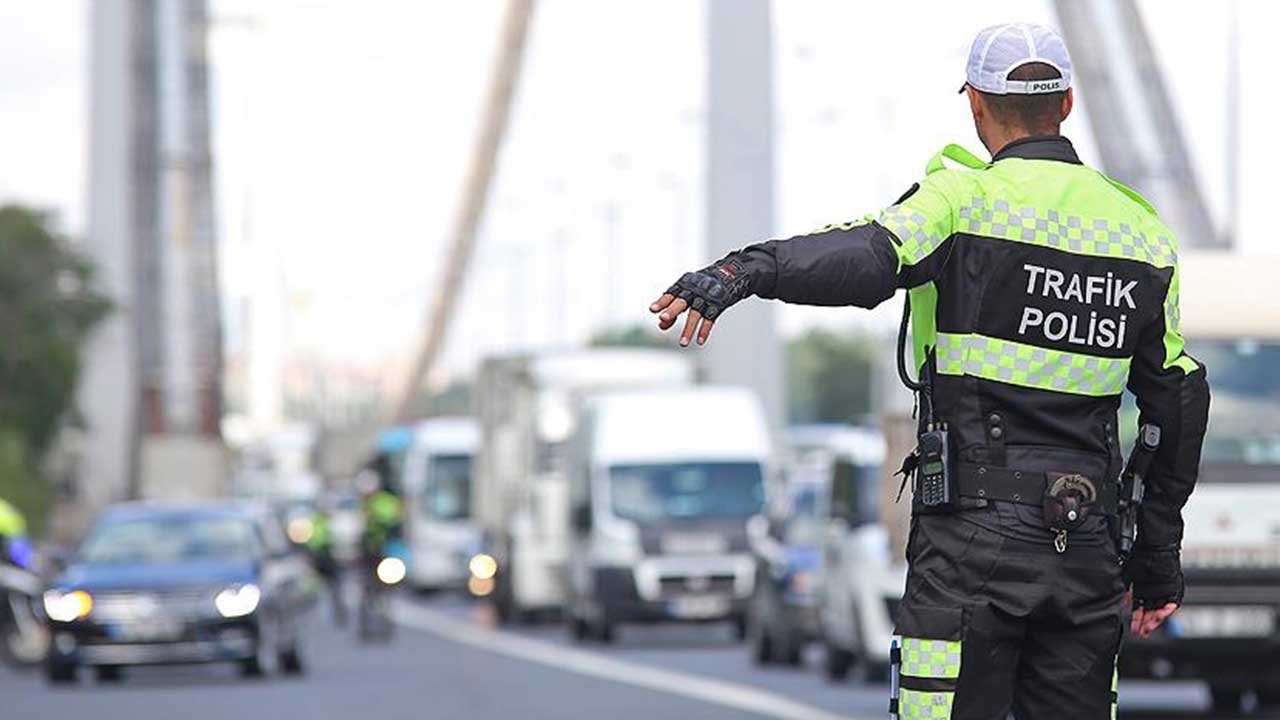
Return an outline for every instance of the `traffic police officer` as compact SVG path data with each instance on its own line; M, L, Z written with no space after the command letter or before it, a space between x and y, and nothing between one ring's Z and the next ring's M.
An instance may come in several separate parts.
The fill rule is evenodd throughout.
M907 555L910 569L896 630L897 685L890 709L901 718L1036 718L1104 719L1114 714L1116 657L1123 634L1126 590L1132 589L1132 629L1146 636L1182 602L1181 510L1194 486L1209 404L1205 368L1185 353L1179 328L1177 246L1172 233L1140 195L1081 163L1059 126L1072 109L1071 62L1061 37L1046 27L1012 23L983 30L973 42L964 85L979 137L994 157L987 163L952 145L928 164L926 176L895 204L863 220L825 227L812 234L751 245L680 279L650 307L665 331L687 310L680 344L705 343L722 310L750 295L809 305L875 307L903 287L909 290L916 363L923 384L921 436L944 427L946 475L945 492L921 494L917 481ZM1123 467L1117 433L1117 409L1126 386L1136 397L1142 422L1162 429L1147 479L1147 496L1138 518L1137 544L1122 570L1116 541L1117 481Z

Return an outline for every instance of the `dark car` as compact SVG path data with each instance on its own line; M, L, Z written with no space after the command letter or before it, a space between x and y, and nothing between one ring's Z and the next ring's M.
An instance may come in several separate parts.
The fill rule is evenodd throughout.
M818 586L821 568L822 526L817 516L817 501L820 488L817 484L798 484L788 495L789 511L784 515L759 516L753 524L752 549L756 564L756 582L748 609L747 632L753 659L759 664L780 663L800 665L804 646L818 634Z
M292 675L303 669L299 645L299 620L309 602L306 561L292 551L275 516L266 508L253 504L229 503L179 504L126 503L105 510L64 570L43 596L50 629L50 647L46 663L47 678L54 684L75 681L78 666L93 666L101 680L118 679L121 666L230 661L236 663L245 676L261 675L272 666Z

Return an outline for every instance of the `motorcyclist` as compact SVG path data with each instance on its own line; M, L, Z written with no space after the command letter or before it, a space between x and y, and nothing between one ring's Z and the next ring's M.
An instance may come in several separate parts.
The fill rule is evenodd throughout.
M362 475L357 484L361 491L363 527L361 534L361 550L363 558L374 565L386 554L388 543L400 538L402 529L402 519L403 513L401 499L388 489L385 483L377 474L370 472Z
M346 623L346 608L342 592L342 579L341 568L334 554L333 541L329 509L319 506L310 518L311 532L307 540L306 545L316 572L324 581L330 592L334 622L340 626Z
M15 507L0 497L0 661L28 663L38 659L39 651L32 648L30 629L37 624L30 603L39 591L38 579L31 571L34 560L34 551L27 537L27 525L24 515ZM23 618L28 620L24 628Z
M371 470L365 470L356 478L356 487L360 493L363 523L360 541L360 580L361 596L358 619L358 634L362 640L376 637L389 638L391 627L386 611L383 579L379 577L379 565L393 553L392 546L400 541L402 524L402 504L398 496L389 490L382 475Z

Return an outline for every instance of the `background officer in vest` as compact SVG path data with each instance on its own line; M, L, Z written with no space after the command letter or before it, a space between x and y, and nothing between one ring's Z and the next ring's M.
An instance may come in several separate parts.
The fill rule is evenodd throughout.
M706 343L721 312L749 295L809 305L874 307L902 288L909 288L917 367L921 381L921 434L945 428L945 463L925 463L926 474L946 468L945 484L914 482L912 527L907 550L910 572L897 626L899 683L890 708L904 718L1043 718L1107 718L1114 712L1114 670L1132 592L1131 630L1148 635L1176 609L1184 592L1179 557L1183 506L1194 487L1209 403L1205 369L1185 353L1179 328L1177 252L1174 236L1139 195L1082 164L1059 128L1073 107L1070 58L1059 35L1045 27L1014 24L983 29L972 45L964 87L980 140L993 155L989 164L952 145L929 164L927 176L887 210L863 220L825 227L809 235L751 245L697 272L686 273L650 307L664 331L686 314L680 343ZM1117 539L1117 481L1124 465L1118 442L1117 411L1125 387L1135 394L1143 423L1161 428L1138 523L1137 544L1121 570Z

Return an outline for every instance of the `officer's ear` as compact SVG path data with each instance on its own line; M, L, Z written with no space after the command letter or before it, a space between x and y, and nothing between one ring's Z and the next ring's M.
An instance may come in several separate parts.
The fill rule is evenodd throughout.
M1065 121L1070 114L1073 108L1074 100L1073 88L1069 87L1065 93L1061 104L1060 113L1061 120Z
M971 86L966 84L965 89L973 117L976 121L982 118L987 114L980 93Z

